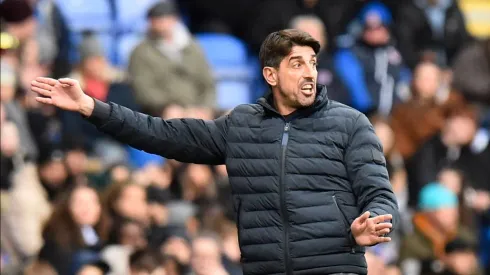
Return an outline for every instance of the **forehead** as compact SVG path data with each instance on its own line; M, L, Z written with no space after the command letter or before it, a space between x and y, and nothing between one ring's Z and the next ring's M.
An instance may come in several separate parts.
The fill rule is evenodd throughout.
M309 59L313 57L311 56L316 56L316 55L314 51L311 47L307 46L293 46L289 55L285 57L285 60L288 60L295 57L299 57L305 59Z

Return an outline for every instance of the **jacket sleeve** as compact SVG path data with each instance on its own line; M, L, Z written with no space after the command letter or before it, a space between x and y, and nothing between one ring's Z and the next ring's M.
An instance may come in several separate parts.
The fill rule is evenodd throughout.
M382 146L374 131L373 127L365 115L359 114L352 130L349 143L345 155L345 162L350 181L357 199L357 203L362 212L371 211L371 217L386 214L391 214L393 218L392 221L394 229L398 223L399 216L397 200L393 191L391 185L386 167L386 161L383 154Z
M137 149L153 154L157 154L170 159L174 159L181 162L215 165L223 164L225 157L226 137L228 116L224 116L214 120L208 121L197 119L174 119L166 120L133 111L125 107L112 103L104 103L95 99L95 107L91 116L87 118L99 130L111 136L119 141L127 144Z

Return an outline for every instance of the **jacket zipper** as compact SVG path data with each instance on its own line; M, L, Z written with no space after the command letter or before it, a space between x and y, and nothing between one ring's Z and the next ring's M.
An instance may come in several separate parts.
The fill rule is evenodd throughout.
M286 205L285 192L285 185L284 181L285 173L285 163L287 147L289 137L289 133L290 123L286 122L283 133L282 138L281 146L282 150L281 169L280 182L280 189L281 209L282 217L284 228L284 237L285 241L284 243L285 247L284 249L285 269L287 275L292 275L291 266L289 256L289 224Z
M335 194L332 198L336 208L339 214L340 215L345 227L347 228L347 234L352 234L351 232L349 223L347 219L340 209L339 205L338 205L336 197L335 198ZM353 245L350 240L350 238L348 235L349 240L350 250L351 253L355 253L355 249Z

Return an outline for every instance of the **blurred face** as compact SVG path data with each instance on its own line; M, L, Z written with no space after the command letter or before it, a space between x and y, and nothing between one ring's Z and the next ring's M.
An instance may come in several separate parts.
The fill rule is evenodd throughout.
M61 187L64 183L68 175L66 168L62 160L54 160L45 164L41 167L40 168L40 176L43 181L47 184L52 187Z
M478 267L477 257L474 253L470 252L454 252L447 255L447 264L450 270L459 275L467 275L474 274Z
M2 84L0 88L0 94L1 102L7 102L11 101L14 97L15 93L15 89L13 85L10 85Z
M102 275L104 274L103 271L98 268L94 266L90 266L90 265L82 268L77 274L78 275Z
M445 229L449 231L453 231L457 230L459 221L459 212L457 207L452 207L454 208L443 208L432 212L433 216L440 225Z
M0 140L0 144L1 152L3 156L11 157L17 152L19 148L19 144L20 140L18 130L16 126L12 122L9 122L2 124L0 135L1 139Z
M65 160L69 170L70 170L73 175L80 175L84 173L85 173L86 169L87 161L87 157L84 151L78 150L74 150L67 152L66 156L66 160Z
M470 118L462 116L454 116L456 117L449 118L446 123L443 133L443 138L447 145L465 145L470 143L473 139L475 135L477 128L475 121Z
M113 182L124 182L130 179L130 172L128 168L126 166L120 165L115 167L114 167L111 172L111 178Z
M212 175L211 171L208 166L204 165L190 164L192 165L189 165L187 173L188 173L189 178L195 186L202 188L203 188L209 185L212 181Z
M296 25L295 28L303 31L308 33L315 39L320 42L320 44L322 48L325 46L326 40L324 31L321 25L320 27L318 22L311 20L303 20Z
M146 221L148 217L148 207L146 199L146 193L145 189L141 186L137 185L128 185L123 189L121 196L116 203L116 211L121 215L125 217L132 218L139 221Z
M182 118L186 116L184 107L183 107L179 105L169 105L162 113L162 118L166 120L169 119Z
M101 213L101 207L99 199L96 191L90 188L82 187L75 190L72 196L70 203L70 210L72 214L74 220L77 224L81 225L85 225L94 226L98 221L100 217Z
M286 115L291 113L299 108L307 107L313 104L316 96L317 69L316 71L317 59L314 51L311 47L303 46L293 46L289 55L282 60L278 69L267 67L263 68L263 74L268 84L272 86L276 106L281 114Z
M427 63L422 64L418 65L415 71L414 76L414 87L418 97L425 100L432 99L435 95L440 86L441 82L441 71L436 65Z
M205 271L211 271L215 268L220 266L220 250L218 244L214 240L207 238L198 238L193 242L192 249L192 266L194 271L198 274L210 274Z
M25 41L33 36L35 32L37 26L36 21L34 17L30 17L19 23L12 24L8 24L8 32L19 39L21 42Z
M372 13L367 15L366 20L366 25L363 34L363 39L366 44L373 46L379 46L386 45L390 39L390 35L389 31L386 26L382 25L381 18L378 14Z
M165 15L167 16L151 18L150 21L150 28L151 32L158 35L163 38L167 38L167 37L171 36L172 33L174 28L178 21L177 17L173 15Z
M438 178L439 182L445 186L453 192L458 195L461 193L462 184L462 180L461 175L457 172L456 171L447 169L448 170L444 170L440 173Z
M379 122L380 123L376 123L374 127L376 134L379 138L383 147L383 150L385 154L391 150L392 147L393 149L394 143L394 134L390 126L385 123Z
M125 224L123 228L122 228L120 244L130 246L134 248L135 249L143 249L147 246L147 242L144 229L143 227L135 223L127 223L129 224Z
M108 64L104 56L93 56L95 57L90 57L83 60L82 63L82 68L83 74L89 77L95 78L98 79L104 79L105 72L107 69Z
M175 257L180 263L186 265L190 263L191 259L191 250L187 242L181 238L179 237L171 237L162 247L162 254L170 255Z

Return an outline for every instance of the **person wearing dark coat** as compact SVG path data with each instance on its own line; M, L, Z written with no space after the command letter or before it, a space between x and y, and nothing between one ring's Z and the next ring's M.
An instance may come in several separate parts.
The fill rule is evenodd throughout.
M473 40L467 31L464 17L456 1L452 0L414 0L412 1L406 1L399 6L395 31L398 42L397 44L405 62L412 70L423 59L428 52L435 53L435 59L438 64L444 67L450 66L458 53L467 43Z
M165 120L139 113L113 103L103 103L84 94L76 81L71 79L38 78L32 84L32 91L39 93L38 101L72 111L77 111L100 130L136 148L182 162L212 165L226 164L235 212L244 275L285 274L334 274L341 273L368 274L364 247L391 241L388 235L399 222L397 201L390 183L381 144L366 116L351 108L329 99L325 87L317 85L316 56L321 46L306 32L289 29L271 33L263 42L260 55L264 78L270 86L270 92L255 104L239 105L228 114L214 120L186 119L173 119Z

